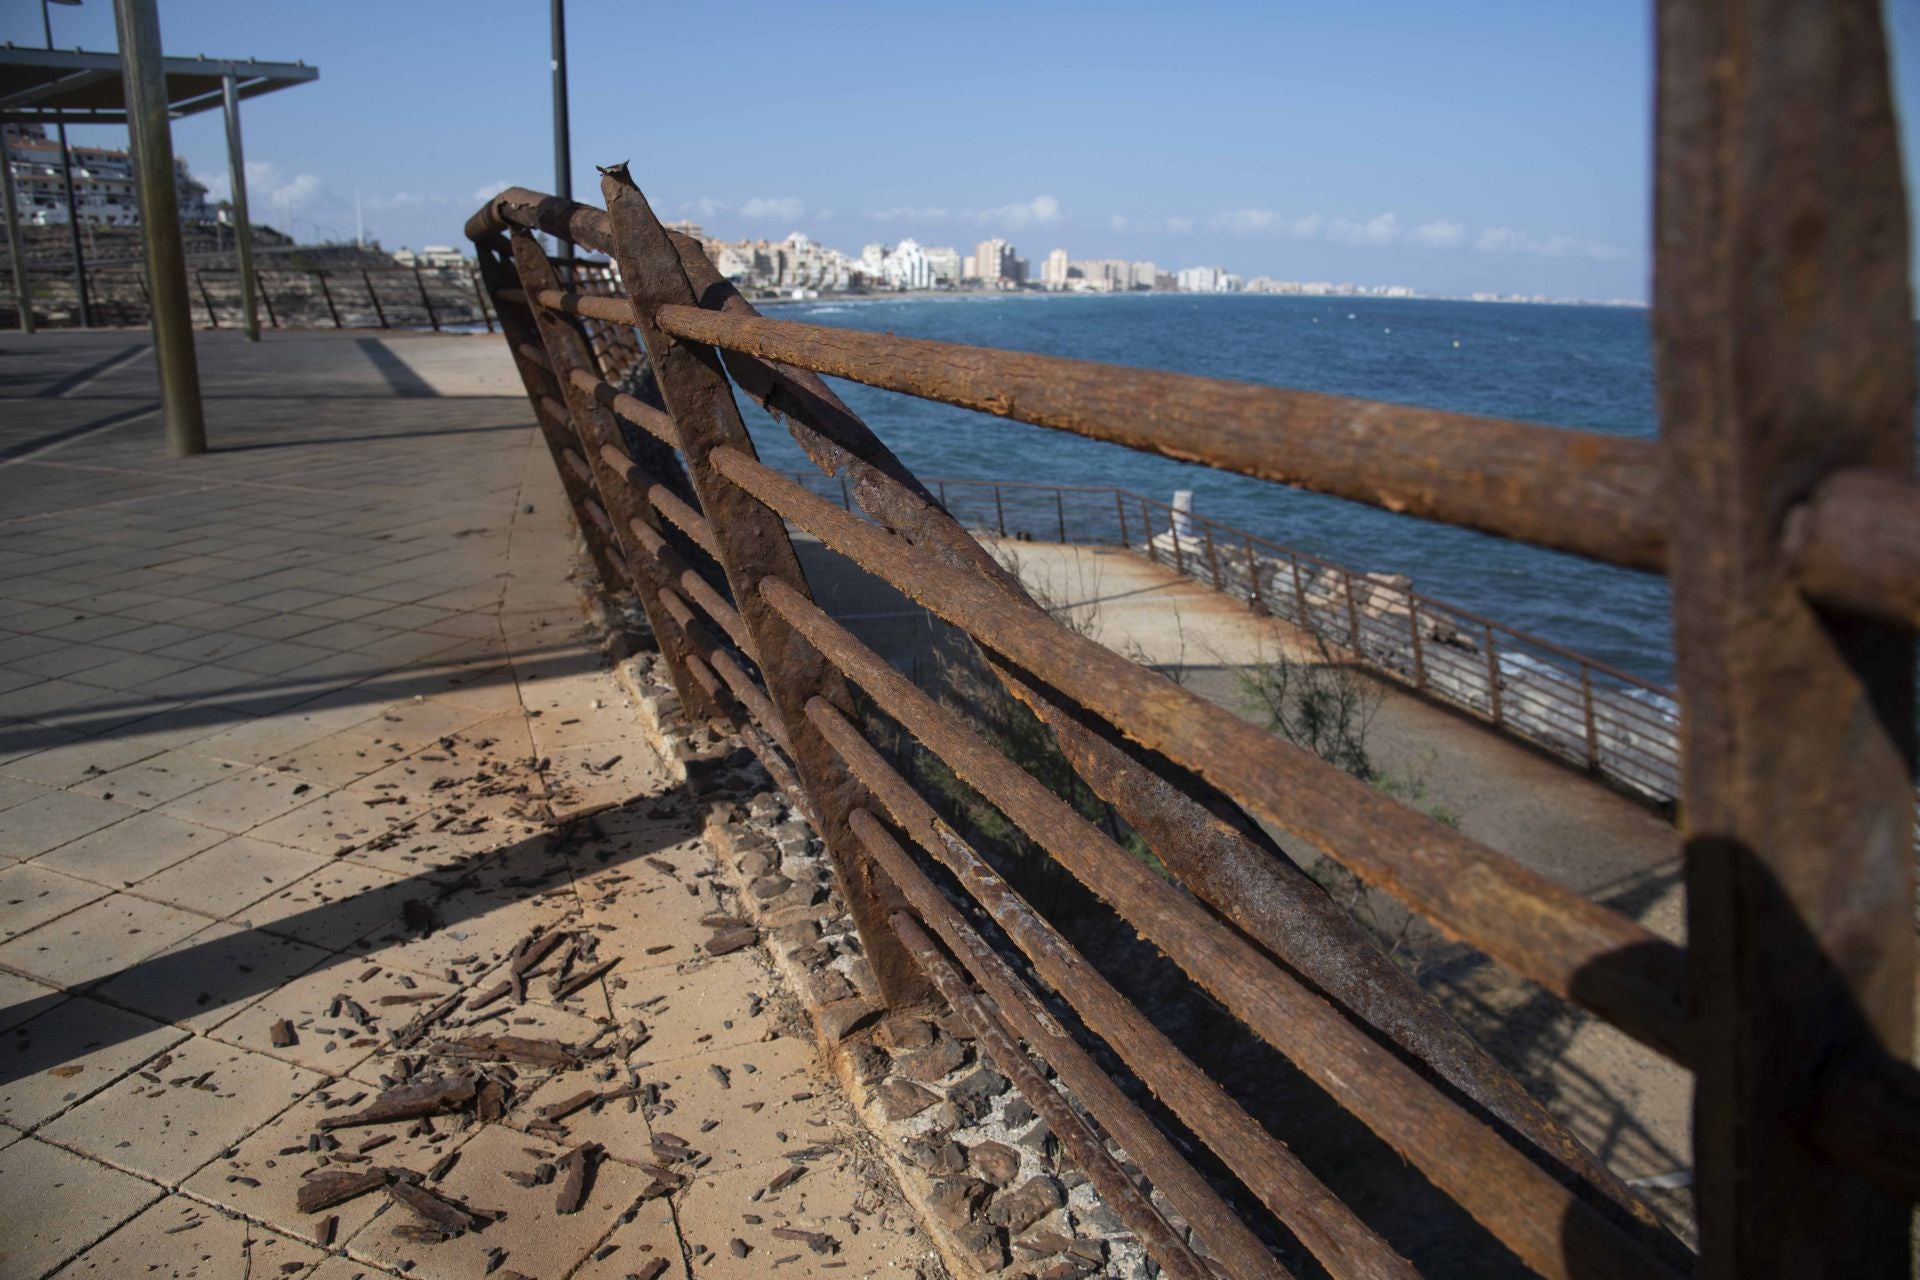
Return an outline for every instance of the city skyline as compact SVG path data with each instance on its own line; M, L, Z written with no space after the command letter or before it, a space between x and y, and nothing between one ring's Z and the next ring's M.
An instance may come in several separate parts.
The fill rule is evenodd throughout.
M595 164L627 159L663 218L695 218L722 236L783 236L796 227L849 248L880 238L959 247L1000 236L1044 254L1055 237L1086 257L1222 264L1245 276L1399 282L1429 293L1503 292L1645 298L1648 267L1651 48L1642 6L1530 6L1522 0L1475 0L1442 9L1394 0L1353 11L1201 1L1175 13L1147 6L975 6L970 12L1013 33L1003 57L945 57L966 25L942 10L841 2L804 20L767 0L649 12L644 29L614 0L577 0L569 7L575 195L597 202ZM389 248L449 242L486 194L508 184L552 188L545 19L507 0L415 0L405 20L431 42L363 38L368 26L392 27L392 9L351 0L320 10L169 0L161 19L169 51L308 60L323 70L315 84L248 104L249 186L257 218L303 239L351 237L357 215ZM1888 9L1895 87L1904 116L1920 119L1920 9ZM219 118L212 115L177 122L174 143L216 200L225 194ZM52 12L56 44L113 48L111 5L92 0ZM0 12L0 40L41 44L36 5ZM93 126L72 131L78 144L123 147L124 131ZM484 90L486 112L452 125L444 108ZM648 59L644 78L630 74L635 49L678 53ZM712 77L715 56L743 71L736 81Z

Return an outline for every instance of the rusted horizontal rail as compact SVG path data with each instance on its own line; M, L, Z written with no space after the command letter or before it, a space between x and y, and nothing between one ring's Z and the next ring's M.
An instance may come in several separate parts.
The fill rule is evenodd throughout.
M1600 1013L1630 1034L1684 1062L1688 1052L1681 1003L1684 984L1680 949L1624 918L1528 870L1094 642L1062 627L1044 627L1008 617L994 588L841 511L744 454L722 449L710 459L716 468L795 524L1145 745L1190 768L1252 811L1322 848L1361 877L1395 895L1439 926L1549 989Z
M941 996L976 1036L985 1052L1003 1070L1118 1217L1134 1232L1148 1252L1169 1274L1189 1280L1213 1280L1212 1272L1189 1248L1181 1233L1172 1228L1097 1137L1036 1069L1021 1048L969 988L912 917L901 911L890 915L890 925Z
M1230 1264L1235 1275L1247 1279L1285 1276L1266 1248L1144 1112L1097 1065L1089 1053L1048 1014L1011 968L965 921L873 815L859 809L849 820L865 847L901 887L909 901L992 998L1001 1015L1125 1149L1180 1214L1195 1226L1214 1254ZM862 778L883 779L892 772L876 753L864 757Z
M1632 568L1659 571L1664 565L1665 520L1657 443L1617 436L1303 391L772 319L689 306L664 306L655 319L667 334L832 376L1282 483ZM1920 485L1908 474L1841 472L1809 503L1799 560L1808 593L1832 605L1920 627ZM610 254L613 248L604 212L515 189L492 201L468 226L532 225ZM541 305L614 323L635 323L627 300L567 290L544 290L533 299ZM1860 543L1849 541L1848 493L1869 485L1899 497L1873 508L1895 527Z

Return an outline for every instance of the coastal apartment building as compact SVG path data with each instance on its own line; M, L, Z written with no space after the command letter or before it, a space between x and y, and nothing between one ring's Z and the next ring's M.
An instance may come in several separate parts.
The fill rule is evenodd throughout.
M42 226L66 224L68 215L58 142L47 137L44 127L36 124L7 124L4 128L6 159L23 223ZM84 224L106 226L138 226L139 220L137 189L129 153L125 150L84 146L69 146L76 216ZM175 181L180 218L186 224L206 224L215 220L215 211L207 202L207 187L192 177L184 159L175 158Z

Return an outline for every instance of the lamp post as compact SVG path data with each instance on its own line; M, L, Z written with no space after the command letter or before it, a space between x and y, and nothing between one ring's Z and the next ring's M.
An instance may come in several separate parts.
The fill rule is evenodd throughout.
M571 200L570 132L568 108L564 0L550 0L551 45L555 177L555 194L563 200ZM556 248L561 259L570 264L573 256L571 244L556 237Z

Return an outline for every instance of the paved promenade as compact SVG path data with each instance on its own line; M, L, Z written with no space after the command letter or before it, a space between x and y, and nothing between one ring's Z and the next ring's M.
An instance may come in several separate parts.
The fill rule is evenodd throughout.
M696 814L650 752L583 616L563 498L499 339L277 333L256 347L225 333L199 335L212 454L188 461L164 458L150 353L141 333L0 338L0 1113L0 1275L263 1277L644 1277L940 1274L836 1090L823 1079L758 948L706 957L700 918L721 909Z

